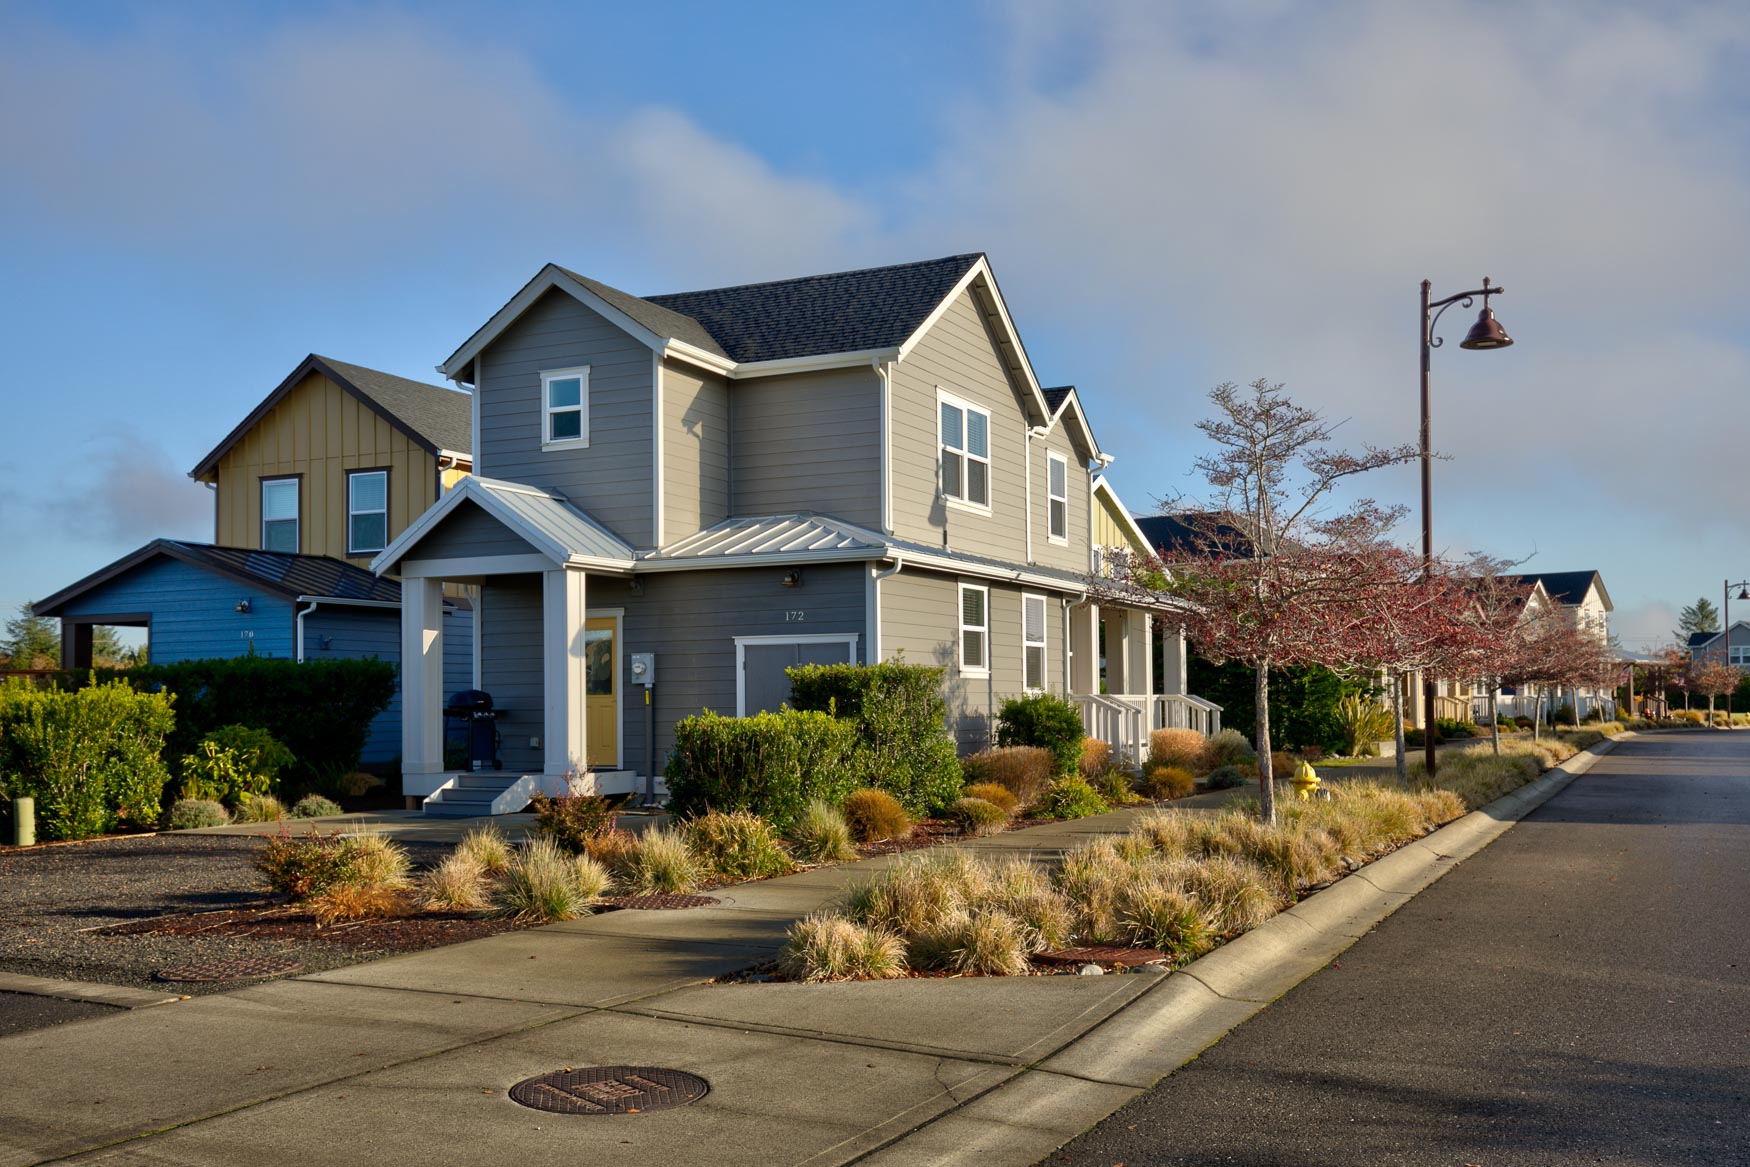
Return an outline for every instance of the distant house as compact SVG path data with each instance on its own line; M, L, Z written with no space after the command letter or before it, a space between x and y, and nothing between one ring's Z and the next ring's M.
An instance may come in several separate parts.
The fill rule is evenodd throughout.
M1737 667L1750 668L1750 622L1738 621L1732 624L1729 636L1719 631L1692 633L1685 647L1691 660L1730 664Z
M365 565L471 469L471 407L467 394L311 354L304 360L190 472L215 491L215 539L209 544L159 538L34 605L37 614L61 619L65 667L90 667L93 627L144 627L150 660L161 662L253 654L301 660L340 656L400 659L400 583L368 571ZM452 691L472 685L472 605L457 588L443 602L448 651L443 670L444 687ZM375 723L363 760L377 764L400 755L398 702Z

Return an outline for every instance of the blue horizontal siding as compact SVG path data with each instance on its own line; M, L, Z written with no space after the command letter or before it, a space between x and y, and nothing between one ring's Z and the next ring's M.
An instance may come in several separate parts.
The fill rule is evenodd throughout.
M259 592L240 582L161 556L85 593L63 608L69 616L150 613L150 659L157 663L243 656L252 651L261 656L291 658L294 654L292 605L288 602ZM251 610L245 614L235 611L239 600L250 598Z
M305 618L305 659L374 658L399 664L400 610L333 606L319 606ZM471 687L473 616L469 611L447 612L444 622L444 695ZM361 761L373 764L394 761L401 753L401 696L399 682L390 704L373 720Z

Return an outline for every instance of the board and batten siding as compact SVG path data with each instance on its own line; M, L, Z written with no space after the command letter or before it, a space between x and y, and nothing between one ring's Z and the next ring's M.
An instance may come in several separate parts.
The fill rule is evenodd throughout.
M679 540L725 520L730 514L730 391L725 378L667 358L663 362L664 458L665 467L663 543Z
M318 372L311 372L223 455L217 465L216 544L253 549L261 548L260 479L301 475L299 549L303 554L326 555L367 567L372 555L347 555L347 471L370 469L388 469L388 536L391 541L437 499L438 473L435 457L349 392Z
M475 470L482 476L555 489L635 548L652 547L652 505L654 493L652 446L653 357L650 349L568 294L552 290L500 334L478 357L479 431L475 439ZM589 365L588 448L542 450L541 372Z
M481 688L492 695L500 738L499 756L507 773L541 773L545 761L543 748L529 744L545 734L542 633L543 580L541 574L490 576L482 583L476 630L481 639ZM596 584L596 576L587 580L585 589Z
M880 582L881 646L884 659L945 667L944 694L948 704L947 723L963 753L985 749L994 742L994 716L1005 700L1024 694L1022 594L1045 596L1045 690L1061 693L1064 671L1062 611L1059 594L1012 584L907 569ZM990 675L962 673L959 656L961 582L989 587Z
M962 292L892 373L892 441L894 529L897 536L935 546L945 545L953 550L1018 563L1028 562L1028 526L1032 527L1032 562L1067 570L1088 570L1090 476L1060 423L1046 438L1033 440L1029 456L1027 433L1030 426L1018 385L1003 362L992 328L970 290ZM991 508L988 514L946 503L939 488L939 390L990 412ZM1048 541L1048 452L1062 452L1068 460L1068 546ZM1031 514L1028 505L1028 457L1032 471Z
M859 367L736 381L731 388L731 512L741 517L814 511L878 530L881 526L880 465L880 381L872 369Z

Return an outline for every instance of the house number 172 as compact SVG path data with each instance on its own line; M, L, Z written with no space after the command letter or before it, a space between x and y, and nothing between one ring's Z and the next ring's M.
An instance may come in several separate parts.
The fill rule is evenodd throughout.
M784 614L784 618L786 622L804 622L805 618L805 611L801 610L786 610Z

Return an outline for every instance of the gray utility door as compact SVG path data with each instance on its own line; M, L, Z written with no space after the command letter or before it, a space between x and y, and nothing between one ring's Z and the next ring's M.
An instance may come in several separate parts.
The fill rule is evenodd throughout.
M738 707L738 714L744 716L766 711L775 711L792 700L792 686L785 670L796 665L816 663L821 664L852 663L855 659L855 636L848 634L842 638L799 641L748 640L736 642L741 666Z

